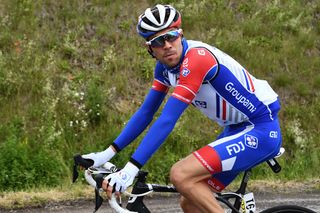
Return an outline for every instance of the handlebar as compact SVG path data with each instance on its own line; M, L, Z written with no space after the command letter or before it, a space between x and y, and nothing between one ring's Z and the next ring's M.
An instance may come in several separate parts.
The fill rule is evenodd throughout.
M94 188L95 188L95 212L99 209L103 202L103 199L100 194L103 190L102 189L102 183L104 179L107 175L118 171L119 169L113 164L109 162L105 163L102 167L97 168L91 167L92 163L88 160L84 159L81 155L78 154L74 156L73 180L73 182L75 182L79 175L77 169L78 166L85 168L84 173L84 175L86 182ZM111 198L112 199L108 200L110 207L116 211L118 213L135 213L137 212L130 211L121 207L121 197L120 200L120 206L119 204L116 197L114 193L113 193ZM130 194L131 196L135 196L136 195Z
M112 208L118 213L139 213L137 212L130 211L121 207L118 203L116 199L116 198L115 194L112 194L112 198L108 201L111 208Z
M135 213L137 212L130 211L121 207L118 202L114 193L113 193L111 198L112 199L108 200L110 207L116 211L118 213ZM95 190L96 190L96 192L101 189L103 180L104 180L104 176L100 174L98 174L94 179L96 183L97 186ZM95 210L96 212L101 205L103 200L99 193L100 192L96 193L96 206ZM98 196L100 198L97 198L97 194ZM93 177L91 176L90 176L91 178Z

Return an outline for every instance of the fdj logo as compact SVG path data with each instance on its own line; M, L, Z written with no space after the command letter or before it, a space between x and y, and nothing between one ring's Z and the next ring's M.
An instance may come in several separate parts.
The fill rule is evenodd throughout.
M236 154L240 152L240 151L244 151L245 149L245 147L242 141L240 141L240 142L226 146L226 148L228 152L229 155Z
M203 108L207 108L207 102L203 101L197 101L196 99L195 104L197 106Z

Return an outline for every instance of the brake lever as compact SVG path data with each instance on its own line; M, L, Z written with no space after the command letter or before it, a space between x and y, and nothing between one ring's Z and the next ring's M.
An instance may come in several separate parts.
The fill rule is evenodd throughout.
M100 195L100 190L102 187L102 183L104 179L104 176L101 174L97 174L94 178L96 182L95 195L95 211L93 212L96 212L101 206L103 202L103 198Z
M76 181L79 175L78 170L78 166L81 166L85 168L86 169L87 169L93 165L93 162L90 160L82 158L83 157L79 154L75 154L73 158L74 158L73 175L73 184Z
M72 182L74 183L77 179L79 175L77 168L78 165L75 163L74 162L73 171L73 175Z

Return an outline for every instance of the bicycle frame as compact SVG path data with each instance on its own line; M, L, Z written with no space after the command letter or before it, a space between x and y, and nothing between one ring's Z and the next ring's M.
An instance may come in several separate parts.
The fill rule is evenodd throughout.
M158 192L162 192L177 193L177 190L172 186L161 185L155 184L146 184L146 177L148 173L143 171L140 171L137 177L137 181L133 187L132 192L133 196L129 197L129 200L126 208L131 211L135 211L143 213L150 213L149 209L144 205L143 200L144 196L138 197L134 196L135 195L141 194L145 193L149 191ZM244 195L246 194L246 188L252 172L252 169L247 169L249 170L244 171L241 183L240 184L239 189L235 192L220 193L216 193L216 198L218 201L223 203L231 209L233 213L239 213ZM277 173L281 171L281 167L274 157L267 161L266 161L272 170L273 172ZM280 157L283 153L284 149L282 148L279 153L276 157ZM233 205L229 200L234 199Z
M129 197L129 200L126 209L136 212L146 213L150 213L150 211L147 207L143 202L144 196L138 196L140 197L134 196L141 194L146 193L150 191L157 192L178 193L176 189L172 186L153 184L147 184L146 181L147 172L142 171L138 173L137 181L133 187L132 192L133 195ZM244 172L242 180L239 189L235 193L231 192L225 193L216 193L216 199L223 203L231 209L233 213L238 213L241 206L242 201L242 197L245 193L248 181L251 174L251 169ZM228 200L235 199L233 204Z
M126 193L130 195L126 209L120 208L114 196L109 202L111 207L122 213L133 212L146 213L150 213L150 211L143 202L144 196L152 192L157 192L178 193L175 187L171 186L154 184L147 184L146 179L148 172L143 171L139 171L139 172L136 178L137 180L134 185L132 190L132 194ZM220 202L224 203L226 206L232 210L232 213L240 213L240 209L246 207L246 202L244 198L246 194L246 190L247 186L252 170L248 169L249 170L244 171L241 183L238 190L235 192L220 193L216 193L216 199ZM107 162L103 167L99 168L86 167L85 173L85 177L88 183L94 187L95 187L96 203L95 210L97 211L102 204L103 200L100 194L102 183L104 179L105 175L115 172L119 170L111 163ZM279 153L276 157L266 161L273 171L276 173L280 172L281 167L278 163L275 158L280 157L284 153L284 149L282 147ZM84 159L79 155L75 155L74 158L75 163L73 175L73 182L77 179L78 175L77 169L76 169L78 165L83 166ZM255 204L253 199L253 203L249 204L255 209ZM233 205L230 201L230 199L234 199Z

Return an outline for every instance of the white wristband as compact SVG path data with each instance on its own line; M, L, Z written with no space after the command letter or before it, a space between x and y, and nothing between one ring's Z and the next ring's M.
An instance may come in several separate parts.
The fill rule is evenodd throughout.
M138 173L139 172L139 168L130 162L128 162L123 169L123 171L127 172L130 176L134 178Z
M102 153L104 157L104 161L106 162L111 160L112 158L116 153L110 145L107 149L102 152Z

